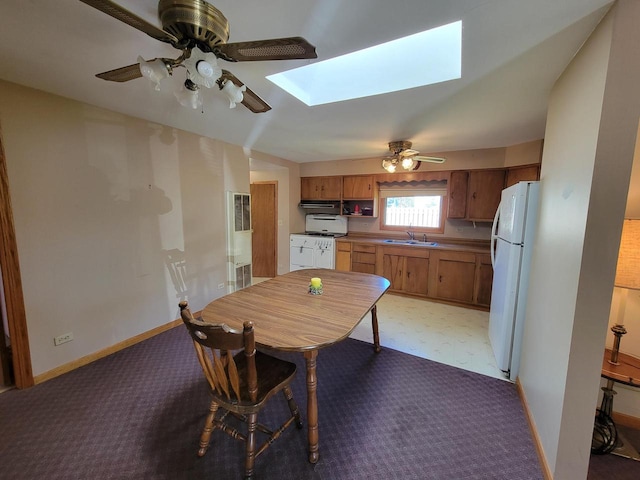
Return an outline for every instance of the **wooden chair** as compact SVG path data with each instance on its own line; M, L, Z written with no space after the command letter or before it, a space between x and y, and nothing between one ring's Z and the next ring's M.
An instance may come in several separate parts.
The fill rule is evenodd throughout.
M255 459L268 448L295 419L298 429L302 428L301 416L292 394L290 384L296 372L296 365L255 350L253 323L249 321L244 322L244 331L233 330L224 324L211 324L194 319L185 300L179 303L182 319L192 337L198 358L210 387L212 399L200 441L199 456L204 456L209 445L212 432L218 428L232 437L246 442L245 479L253 478ZM291 416L274 432L263 425L257 423L257 414L265 405L268 399L281 390L290 408ZM247 423L247 431L245 435L224 421L229 414ZM256 430L268 435L266 441L256 450ZM216 419L216 413L221 406L224 411L220 417Z

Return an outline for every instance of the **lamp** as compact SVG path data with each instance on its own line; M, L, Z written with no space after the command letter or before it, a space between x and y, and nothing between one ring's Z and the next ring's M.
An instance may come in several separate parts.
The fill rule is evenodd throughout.
M247 90L245 84L239 87L234 84L231 80L227 79L221 84L221 89L228 98L230 102L230 108L235 108L236 104L243 102L243 92Z
M400 160L396 157L383 159L382 164L382 168L391 173L395 173L400 165L404 170L411 171L416 170L420 167L421 161L416 160L412 157L408 156L409 157L404 157Z
M616 322L611 329L615 337L611 357L609 362L615 365L618 365L618 357L621 337L627 332L624 326L624 320L628 290L640 290L640 220L625 219L624 221L618 258L615 281L614 285L620 288L619 302Z
M161 59L155 59L147 61L140 56L138 56L138 60L140 67L140 71L143 77L147 78L151 82L155 83L155 90L160 91L160 82L171 75L171 71L170 66Z
M186 107L190 107L194 109L200 108L203 104L202 98L199 94L199 89L197 85L191 81L192 80L187 79L180 90L174 93L175 97L182 106Z
M202 107L203 99L200 91L200 87L212 88L216 83L230 101L230 108L234 108L236 104L243 101L243 93L248 88L244 85L238 86L227 76L223 78L223 70L218 66L216 54L210 52L206 53L196 47L185 50L181 56L176 59L159 58L146 61L139 55L138 60L141 75L156 85L154 90L160 90L160 81L172 75L174 70L178 67L186 67L186 79L179 90L174 93L177 100L183 106L195 109Z

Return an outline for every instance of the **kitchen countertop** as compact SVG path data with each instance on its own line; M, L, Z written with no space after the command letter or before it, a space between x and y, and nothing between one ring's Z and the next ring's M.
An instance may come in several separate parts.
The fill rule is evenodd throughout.
M362 243L367 243L375 245L391 246L432 249L456 251L490 254L490 246L488 241L467 241L460 242L449 239L427 239L438 244L436 245L428 245L401 243L384 242L389 239L398 240L410 240L405 237L383 236L367 236L350 234L336 239L338 241L344 241ZM418 240L422 235L416 234Z

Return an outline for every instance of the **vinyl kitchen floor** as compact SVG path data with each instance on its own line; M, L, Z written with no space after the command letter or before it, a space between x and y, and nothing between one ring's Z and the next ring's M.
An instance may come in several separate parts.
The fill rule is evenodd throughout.
M499 379L506 380L505 375L497 368L488 336L489 312L480 311L391 294L385 294L378 303L378 317L380 340L383 347L387 347L434 361ZM351 333L352 338L372 343L372 335L370 314ZM267 279L254 278L254 283Z
M459 368L492 377L506 380L505 375L497 368L488 335L489 312L480 311L391 294L385 294L378 303L377 312L381 345L386 347ZM350 337L372 343L371 323L367 316L356 328Z

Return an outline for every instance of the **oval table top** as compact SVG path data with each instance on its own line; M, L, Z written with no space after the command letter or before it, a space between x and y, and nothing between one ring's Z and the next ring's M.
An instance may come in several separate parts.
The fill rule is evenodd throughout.
M372 308L390 286L389 281L383 277L371 274L323 269L305 269L287 273L216 299L205 307L201 313L203 321L214 323L224 323L232 328L241 330L244 321L250 320L254 322L255 341L259 346L288 351L302 351L319 349L336 343L347 337ZM322 278L323 292L320 296L309 294L310 279L314 277Z

